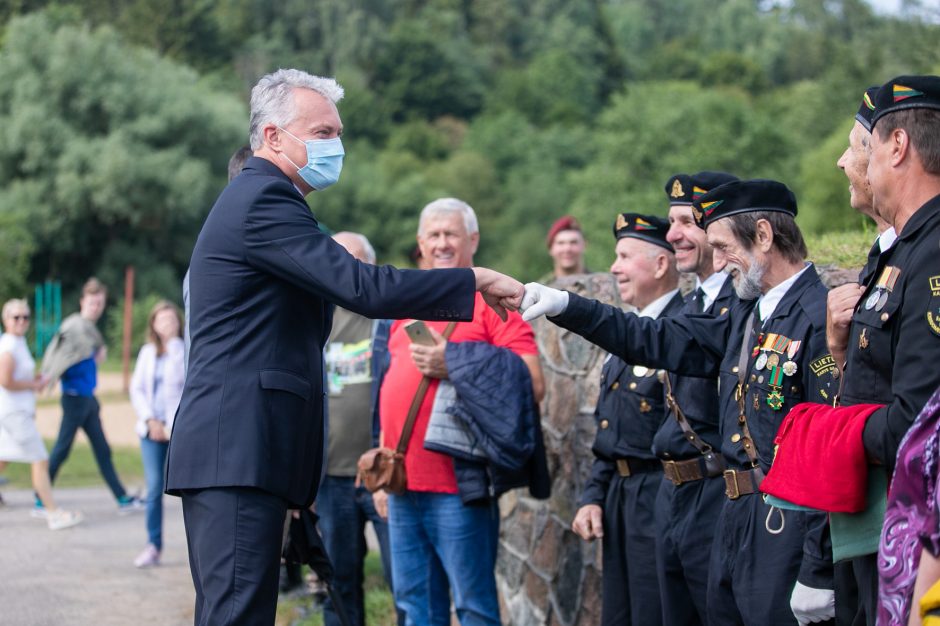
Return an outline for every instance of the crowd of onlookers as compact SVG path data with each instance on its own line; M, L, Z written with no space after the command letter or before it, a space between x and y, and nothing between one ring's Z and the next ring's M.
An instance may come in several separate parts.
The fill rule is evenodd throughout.
M314 510L332 572L324 613L326 624L365 623L363 590L366 524L373 526L401 624L449 624L452 610L463 625L501 623L495 573L499 541L499 496L523 487L535 498L547 498L551 482L538 418L544 383L535 334L528 322L541 315L610 352L601 375L591 476L579 491L572 529L581 539L602 541L601 621L605 624L917 624L940 618L940 510L938 504L940 389L940 272L934 259L940 225L940 76L902 76L865 92L839 165L849 180L852 207L874 220L879 232L857 281L829 288L821 281L797 224L798 200L783 183L706 170L673 175L664 183L668 220L654 216L655 208L612 214L612 273L624 307L605 305L556 288L563 278L585 274L585 240L578 221L567 215L550 226L546 243L555 269L540 282L526 285L519 312L500 313L482 293L474 294L472 320L459 321L376 320L336 306L323 352L325 459ZM81 428L120 511L146 510L147 546L133 562L138 568L159 565L162 546L162 506L170 435L184 389L189 353L189 274L183 286L185 314L167 300L153 306L130 386L146 481L144 500L128 494L114 470L95 395L98 364L107 352L96 324L105 308L106 288L93 277L82 287L79 312L66 318L45 352L39 374L26 342L31 313L26 300L11 299L3 306L0 342L0 462L30 462L36 501L32 512L55 531L82 523L82 514L57 508L51 487ZM473 208L457 198L439 198L415 215L419 269L473 268L482 233ZM407 487L366 490L366 460L377 446L395 452L407 476ZM36 393L61 383L62 423L50 457L35 426ZM365 235L342 230L332 238L360 263L376 265L376 254ZM298 396L311 388L285 371L262 370L261 385ZM229 178L236 179L251 152L244 147L233 156ZM681 274L691 277L691 292L679 291Z

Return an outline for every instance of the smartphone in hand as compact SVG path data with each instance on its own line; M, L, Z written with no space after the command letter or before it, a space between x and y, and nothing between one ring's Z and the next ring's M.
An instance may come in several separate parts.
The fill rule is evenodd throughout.
M428 346L434 346L436 343L424 321L419 320L415 320L405 325L404 329L413 343Z

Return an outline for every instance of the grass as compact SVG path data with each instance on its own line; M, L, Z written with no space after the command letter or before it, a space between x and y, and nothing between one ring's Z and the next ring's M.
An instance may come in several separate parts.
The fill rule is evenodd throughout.
M55 487L82 487L102 485L104 480L100 476L90 445L76 442L73 446L69 458L62 466L56 479ZM126 486L143 483L143 471L139 448L135 447L120 447L112 446L112 459L119 477ZM10 463L3 474L10 479L10 488L32 489L29 464L19 463ZM53 440L45 440L46 450L52 450Z
M397 623L393 599L385 581L378 552L370 552L366 555L364 570L365 614L365 623L371 626L393 626ZM276 626L323 626L322 609L312 594L300 597L291 597L279 599L276 622ZM309 570L305 566L304 571L305 576Z
M865 264L868 252L874 242L877 233L873 229L866 231L851 231L807 236L806 241L809 253L809 259L818 265L824 265L833 264L845 269L850 268L860 268Z

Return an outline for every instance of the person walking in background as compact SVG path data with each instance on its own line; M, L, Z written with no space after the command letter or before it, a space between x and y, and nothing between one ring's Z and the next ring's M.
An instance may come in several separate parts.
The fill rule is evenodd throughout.
M106 357L106 347L96 324L105 309L107 289L97 278L92 277L83 286L80 299L80 311L67 317L50 343L43 358L42 373L50 385L61 377L63 417L50 460L50 482L54 483L57 473L69 455L78 429L83 429L91 445L100 473L113 493L121 513L143 510L143 505L138 498L128 495L113 466L110 448L101 425L99 404L94 394L97 383L97 365ZM35 514L42 515L43 509L41 500L37 497Z
M42 388L46 381L41 377L35 375L35 364L24 337L30 326L30 310L26 300L12 299L3 304L2 319L5 331L0 338L0 469L5 468L7 462L30 463L33 486L45 510L49 530L59 530L76 525L83 520L81 513L68 511L58 508L52 497L48 466L48 455L35 423L36 391Z
M141 443L141 453L146 483L146 525L149 543L133 562L139 568L158 565L162 548L163 497L165 464L172 423L181 398L185 375L183 358L182 321L178 307L162 299L152 309L148 319L147 340L139 352L130 388L130 398L138 418L136 427Z

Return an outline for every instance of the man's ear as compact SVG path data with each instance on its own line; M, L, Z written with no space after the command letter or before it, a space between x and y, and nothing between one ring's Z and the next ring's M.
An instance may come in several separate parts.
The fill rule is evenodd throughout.
M276 125L268 123L262 129L263 144L268 146L275 151L279 151L282 149L281 142L281 135Z
M765 219L761 219L757 221L756 228L755 242L759 249L764 253L769 252L773 244L774 235L773 230L769 222Z
M475 254L477 251L479 243L479 231L470 235L470 239L472 246L472 254Z

